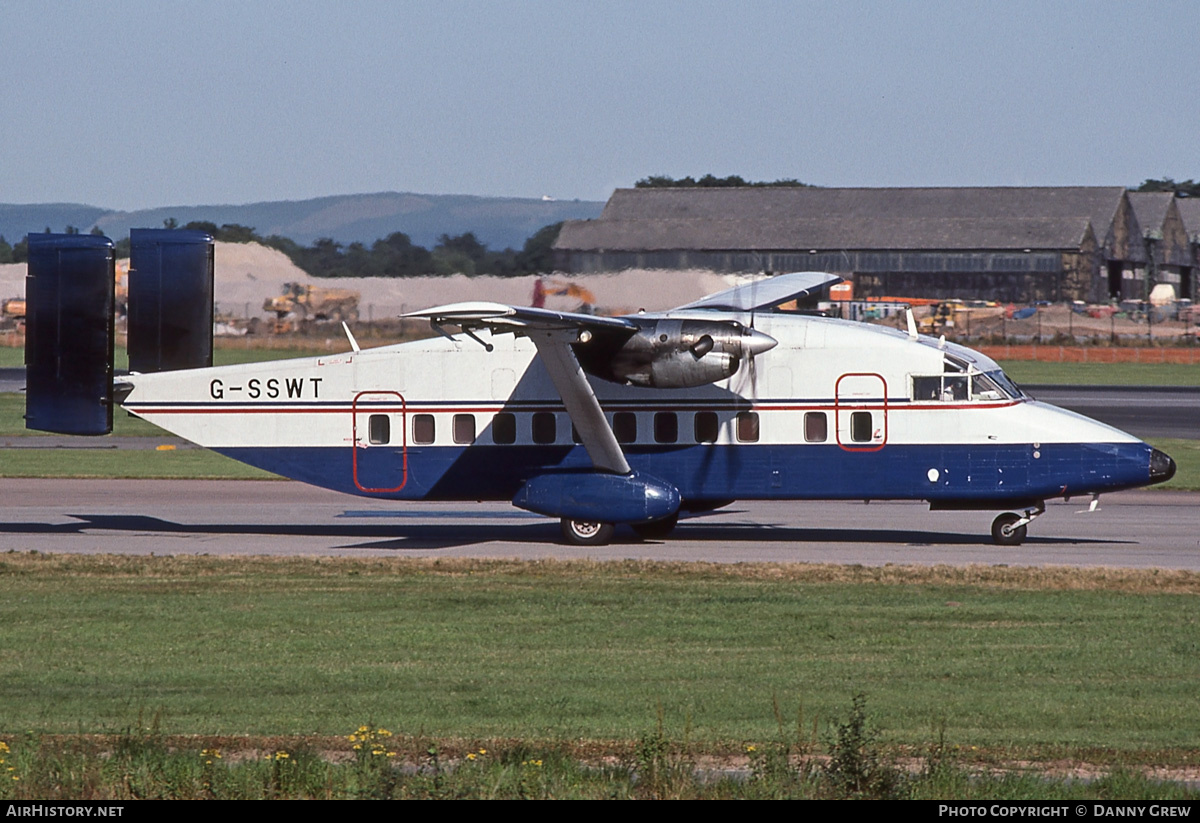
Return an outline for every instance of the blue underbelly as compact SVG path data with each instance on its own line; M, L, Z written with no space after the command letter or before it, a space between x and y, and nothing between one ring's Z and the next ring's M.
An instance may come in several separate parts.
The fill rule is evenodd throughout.
M626 447L630 466L674 485L686 500L773 499L855 499L1008 500L1040 499L1141 486L1148 484L1150 447L1144 443L1027 445L889 445L877 451L847 451L836 445L705 445ZM342 492L383 499L508 500L528 478L556 471L589 469L591 465L583 446L481 446L393 447L360 448L356 456L349 447L252 447L215 449L231 458L296 480Z

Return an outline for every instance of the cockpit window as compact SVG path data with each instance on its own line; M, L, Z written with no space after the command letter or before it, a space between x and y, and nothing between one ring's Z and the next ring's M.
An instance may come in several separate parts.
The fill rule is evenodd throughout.
M943 358L946 372L966 372L970 370L970 365L967 361L953 355L945 354Z
M1026 395L1000 370L983 373L979 372L961 373L949 369L945 374L933 376L913 376L912 380L913 392L912 396L914 401L937 401L944 402L987 401L1019 399Z

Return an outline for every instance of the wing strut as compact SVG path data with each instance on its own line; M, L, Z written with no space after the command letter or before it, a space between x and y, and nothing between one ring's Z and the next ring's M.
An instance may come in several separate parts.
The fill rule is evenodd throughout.
M630 473L631 469L594 393L570 345L563 332L532 330L526 333L534 343L544 364L595 467L599 470L625 475Z

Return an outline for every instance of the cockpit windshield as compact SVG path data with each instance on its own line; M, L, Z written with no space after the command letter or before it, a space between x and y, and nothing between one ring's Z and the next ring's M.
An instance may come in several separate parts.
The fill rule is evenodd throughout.
M978 377L989 382L999 391L1002 398L1011 399L1020 399L1026 396L1024 392L1000 369L987 372Z

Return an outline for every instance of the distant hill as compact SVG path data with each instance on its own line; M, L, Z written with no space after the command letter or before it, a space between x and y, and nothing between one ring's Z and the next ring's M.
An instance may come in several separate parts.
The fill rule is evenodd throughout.
M15 243L30 232L42 232L48 227L57 232L62 232L68 224L87 232L108 210L85 205L55 203L57 204L0 204L0 233L10 244Z
M545 225L569 219L588 219L598 217L605 203L597 201L551 200L385 192L381 193L333 196L299 201L277 201L238 205L178 206L123 212L77 204L0 205L0 232L11 244L30 232L41 232L48 226L56 232L71 224L85 233L95 226L114 239L124 238L132 227L162 227L164 219L173 218L181 225L194 221L209 221L218 225L231 223L253 227L261 236L283 235L306 247L319 238L330 237L341 243L370 242L398 231L408 234L416 244L432 249L441 234L456 235L471 231L492 249L521 248L527 238Z

